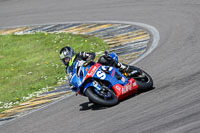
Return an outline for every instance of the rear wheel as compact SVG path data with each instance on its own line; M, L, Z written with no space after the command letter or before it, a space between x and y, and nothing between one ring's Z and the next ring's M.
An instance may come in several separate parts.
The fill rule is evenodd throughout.
M85 90L85 94L93 103L105 106L112 106L117 104L118 103L118 99L114 91L104 86L102 86L102 90L100 91L96 89L93 87L88 87L86 91Z
M151 77L148 73L141 69L136 67L134 67L134 70L136 70L139 72L134 75L130 77L133 78L136 80L136 81L139 87L139 91L143 91L141 92L151 90L153 87L153 81Z

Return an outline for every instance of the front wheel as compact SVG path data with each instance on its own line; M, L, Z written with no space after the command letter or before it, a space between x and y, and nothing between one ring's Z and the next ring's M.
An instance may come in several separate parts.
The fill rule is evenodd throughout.
M101 91L103 92L97 92L94 87L88 87L85 92L85 94L93 103L105 106L113 106L117 104L118 103L118 99L114 91L109 89L105 89Z

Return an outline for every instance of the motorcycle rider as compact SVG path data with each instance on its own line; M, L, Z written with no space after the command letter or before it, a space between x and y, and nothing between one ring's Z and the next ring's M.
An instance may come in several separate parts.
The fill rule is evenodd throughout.
M70 78L74 67L73 66L74 62L78 60L82 60L87 62L88 61L94 60L96 55L94 54L96 53L88 53L83 51L76 54L73 48L71 47L65 46L67 47L63 47L60 51L60 58L66 67L66 72ZM101 65L112 66L118 68L120 72L128 72L130 69L128 65L123 64L119 62L118 61L118 57L117 59L113 59L112 56L116 58L117 57L115 53L111 53L110 55L106 54L102 56L98 59L98 63L103 64Z

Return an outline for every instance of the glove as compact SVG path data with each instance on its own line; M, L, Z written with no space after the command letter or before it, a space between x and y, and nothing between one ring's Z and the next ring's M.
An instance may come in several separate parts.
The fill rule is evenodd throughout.
M86 60L88 56L86 52L83 51L79 53L79 56L84 60Z
M91 53L83 52L83 51L79 53L79 55L83 60L87 61L94 60L95 56L95 53Z

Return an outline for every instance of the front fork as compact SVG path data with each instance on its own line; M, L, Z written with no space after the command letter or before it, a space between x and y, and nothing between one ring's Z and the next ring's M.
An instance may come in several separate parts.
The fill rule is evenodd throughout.
M95 87L98 91L102 90L101 85L98 85L100 84L96 81L94 80L90 82L85 85L83 92L83 94L85 94L85 90L86 91L88 87Z
M88 87L94 87L95 89L94 90L96 94L102 97L106 98L110 98L111 96L110 90L107 86L101 85L100 84L100 83L94 80L94 81L91 82L86 85L84 89L84 94L85 92L86 91Z

